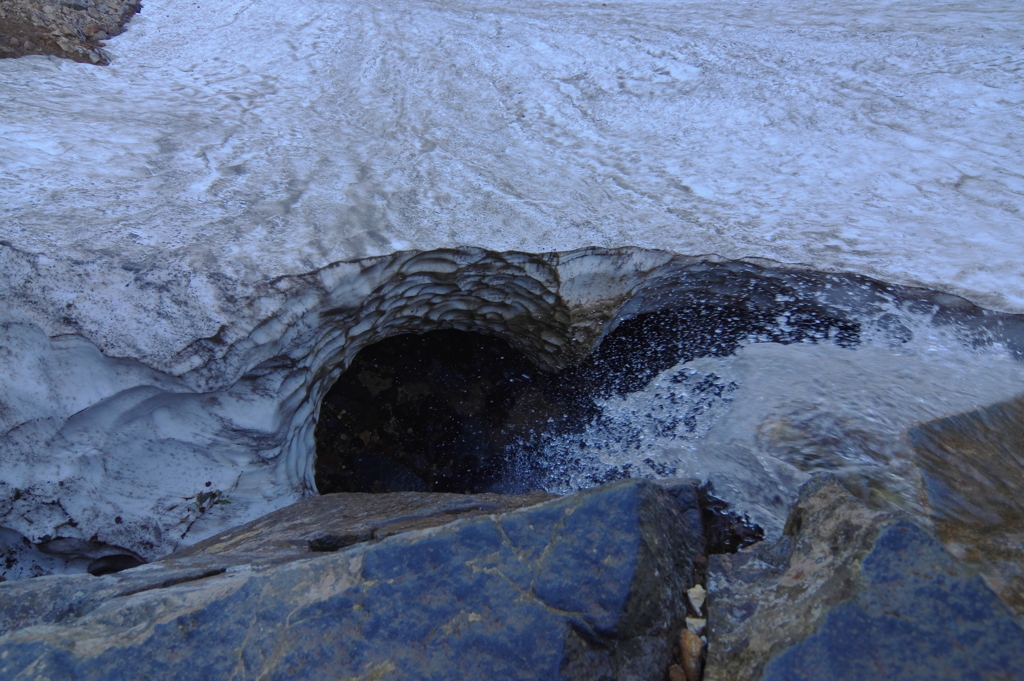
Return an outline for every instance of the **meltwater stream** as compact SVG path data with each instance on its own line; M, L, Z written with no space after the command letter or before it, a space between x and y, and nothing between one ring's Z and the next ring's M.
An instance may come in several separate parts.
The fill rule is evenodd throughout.
M727 357L706 357L683 362L660 373L641 390L596 400L600 412L579 432L558 435L540 434L522 446L515 456L524 478L549 491L566 492L620 477L695 477L711 481L718 495L766 529L768 537L780 533L799 485L816 472L835 473L852 491L871 504L889 503L918 514L921 495L911 452L901 433L912 424L1013 396L1024 390L1024 365L999 348L974 349L934 329L898 346L864 340L857 348L845 348L825 343L749 343Z

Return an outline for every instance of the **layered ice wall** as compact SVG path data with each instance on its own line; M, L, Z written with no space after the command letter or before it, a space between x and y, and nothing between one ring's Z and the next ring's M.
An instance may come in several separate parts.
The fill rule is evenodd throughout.
M313 479L313 430L320 400L359 349L389 335L442 328L485 331L506 337L543 366L557 367L586 355L613 314L652 271L671 262L699 262L654 251L580 252L564 255L494 254L476 248L396 255L333 265L303 276L278 278L238 305L262 315L254 326L225 325L212 337L197 339L168 360L170 371L130 358L110 358L80 334L48 335L37 325L23 321L3 323L2 368L7 379L1 403L3 474L0 484L0 516L4 525L38 542L67 536L125 547L149 558L175 547L191 532L201 537L315 491Z
M436 328L478 328L505 335L541 363L556 366L578 359L617 317L672 304L681 271L704 261L675 254L718 254L711 262L781 263L770 270L847 272L954 294L995 311L1024 313L1020 54L1024 17L1020 4L610 2L305 2L152 0L108 48L114 63L105 69L40 57L0 61L0 353L5 379L0 390L0 524L38 541L55 537L94 538L151 556L309 492L312 426L319 398L358 348L385 335Z

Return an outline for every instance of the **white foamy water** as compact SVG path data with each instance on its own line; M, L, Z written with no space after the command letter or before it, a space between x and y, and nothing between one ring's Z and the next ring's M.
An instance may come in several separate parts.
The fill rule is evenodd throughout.
M772 534L780 532L798 487L816 472L834 472L856 493L873 504L892 504L912 512L918 511L918 482L910 450L900 435L910 425L1018 395L1024 385L1024 365L1000 346L974 348L947 330L919 324L909 343L867 338L855 349L828 343L750 343L729 357L695 359L663 371L643 390L598 401L601 413L583 432L535 441L545 468L543 487L562 493L618 477L693 477L711 481L717 493Z

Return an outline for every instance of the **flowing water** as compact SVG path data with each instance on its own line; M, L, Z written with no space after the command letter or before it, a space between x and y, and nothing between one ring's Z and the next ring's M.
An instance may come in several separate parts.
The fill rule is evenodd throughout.
M745 343L729 356L696 358L665 369L641 390L597 399L599 412L582 430L568 434L541 433L517 445L515 457L521 478L550 491L566 492L620 477L694 477L712 481L717 493L772 534L779 533L798 486L816 472L829 472L839 476L850 489L872 504L889 503L919 513L920 491L912 452L901 433L913 424L1013 396L1024 390L1024 365L1001 346L974 347L947 330L920 323L910 339L862 338L857 347L842 347L834 343Z

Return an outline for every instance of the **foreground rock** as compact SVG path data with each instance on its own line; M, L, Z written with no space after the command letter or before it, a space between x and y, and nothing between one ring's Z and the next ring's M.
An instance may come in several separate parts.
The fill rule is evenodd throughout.
M122 678L347 678L642 679L662 678L672 661L672 643L682 627L694 558L704 551L695 491L685 484L670 488L646 481L625 481L540 504L538 496L510 497L495 511L530 503L523 509L463 519L430 529L410 529L459 512L479 512L495 499L465 496L458 508L450 495L385 495L384 506L406 510L409 531L377 541L362 542L324 555L309 554L309 538L325 529L316 525L335 512L349 513L349 519L327 528L336 536L369 532L383 516L380 501L360 519L350 512L360 495L335 495L281 511L277 522L261 521L154 564L104 577L55 576L0 586L0 676L6 679L49 678L105 679Z
M929 512L934 520L938 536L952 553L978 569L988 585L1002 597L1019 615L1024 616L1024 395L1015 399L923 424L908 431L908 437L916 452Z
M808 482L790 516L785 535L776 543L759 545L734 555L712 556L709 568L709 656L705 677L709 681L745 679L798 680L886 678L907 679L1024 678L1024 630L1006 605L977 577L947 553L928 533L899 515L871 511L831 478L821 477Z
M131 17L141 10L141 4L136 0L0 0L0 59L36 54L62 57L81 62L105 65L109 63L109 55L102 48L107 38L120 34Z

